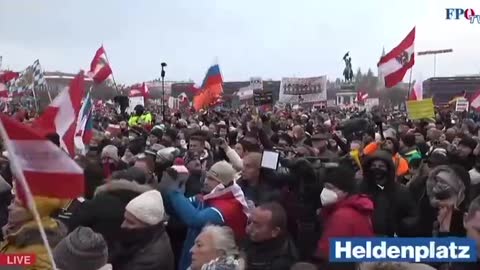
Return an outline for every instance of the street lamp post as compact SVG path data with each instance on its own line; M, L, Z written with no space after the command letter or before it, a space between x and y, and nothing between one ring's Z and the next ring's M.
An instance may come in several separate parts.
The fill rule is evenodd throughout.
M453 53L453 49L444 49L442 50L434 50L424 51L418 52L418 56L429 55L433 55L434 57L433 75L434 78L436 75L436 58L437 54Z
M163 120L164 122L166 118L165 115L165 90L164 86L165 86L164 82L165 74L165 70L164 68L168 65L164 62L162 62L161 65L161 71L162 89L162 103L161 101L162 108L162 112Z

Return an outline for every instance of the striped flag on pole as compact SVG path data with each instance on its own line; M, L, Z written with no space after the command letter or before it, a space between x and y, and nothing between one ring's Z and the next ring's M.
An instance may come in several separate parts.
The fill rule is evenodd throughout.
M86 152L85 144L89 143L92 137L92 122L91 118L92 118L93 105L89 92L83 103L78 115L76 127L74 140L76 149L83 154L87 153Z

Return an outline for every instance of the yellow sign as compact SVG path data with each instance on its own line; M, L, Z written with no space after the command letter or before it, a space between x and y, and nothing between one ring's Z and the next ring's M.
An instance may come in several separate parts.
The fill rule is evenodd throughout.
M429 118L433 118L435 117L433 101L430 97L430 99L425 99L418 101L407 101L407 110L409 119L414 120Z

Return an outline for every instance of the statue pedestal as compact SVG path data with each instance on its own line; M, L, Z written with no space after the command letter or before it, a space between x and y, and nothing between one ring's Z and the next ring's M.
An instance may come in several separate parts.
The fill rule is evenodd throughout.
M342 82L340 86L340 89L343 90L353 91L355 90L355 86L354 83L352 83Z
M342 82L340 86L340 90L336 93L336 102L337 106L346 106L354 104L356 97L357 94L355 90L355 85L352 83L346 82Z

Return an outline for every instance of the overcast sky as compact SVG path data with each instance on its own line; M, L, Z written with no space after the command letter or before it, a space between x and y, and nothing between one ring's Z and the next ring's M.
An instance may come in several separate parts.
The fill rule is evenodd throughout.
M480 73L480 55L479 51L480 25L471 25L467 20L445 21L445 8L474 8L480 13L480 1L421 0L366 0L362 1L344 0L142 0L135 1L119 0L0 0L0 53L3 57L3 68L22 69L38 58L46 71L76 72L81 69L87 69L96 49L103 43L107 52L117 82L129 84L153 79L159 76L161 62L167 62L167 80L193 80L200 83L208 67L217 60L226 81L247 80L252 76L275 79L290 76L305 76L326 75L331 79L342 76L343 67L342 56L347 51L351 52L354 71L359 67L365 71L370 67L375 71L383 45L387 52L399 43L416 24L417 28L416 50L452 48L454 53L437 57L437 76ZM418 57L413 71L414 77L421 75L424 79L433 76L433 56Z

